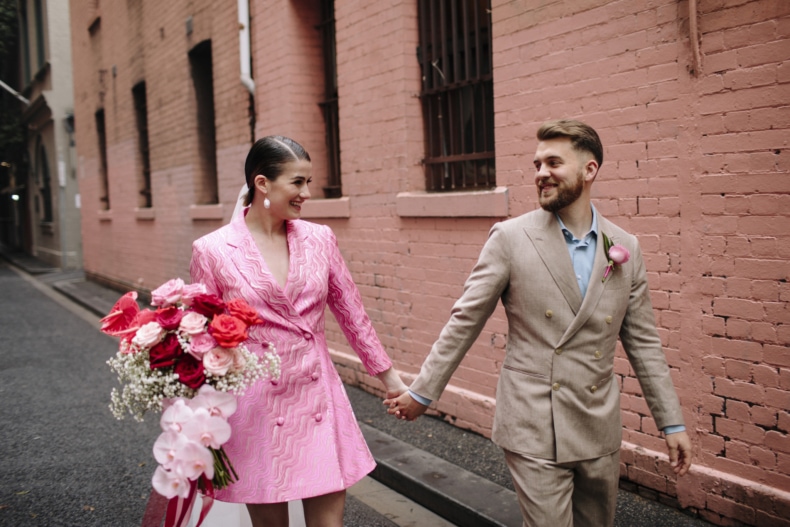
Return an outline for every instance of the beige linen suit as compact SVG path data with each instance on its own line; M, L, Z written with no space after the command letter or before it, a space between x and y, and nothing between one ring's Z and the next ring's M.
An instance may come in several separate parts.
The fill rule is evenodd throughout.
M637 239L598 214L599 231L630 250L631 260L616 267L604 283L602 279L607 264L601 235L597 242L594 263L586 296L582 298L559 222L553 213L537 210L495 225L467 282L462 296L454 305L451 316L411 388L413 392L436 401L465 354L480 333L500 298L505 308L509 327L506 354L497 389L497 404L492 439L500 447L519 454L564 463L601 457L617 451L621 443L620 394L613 370L616 343L619 336L659 429L684 422L654 321L643 259Z

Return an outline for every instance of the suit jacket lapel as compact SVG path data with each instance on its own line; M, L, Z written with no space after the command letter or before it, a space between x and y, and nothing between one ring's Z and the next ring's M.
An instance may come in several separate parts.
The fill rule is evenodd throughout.
M582 302L581 306L574 319L567 329L558 346L562 346L569 338L585 324L596 308L602 295L606 288L609 281L603 282L602 279L608 259L604 251L603 233L605 230L606 222L599 213L598 218L600 235L596 242L596 247L594 260L586 294Z
M576 315L582 303L582 298L565 240L554 214L545 212L537 226L525 228L526 234L530 237L537 252L563 296Z

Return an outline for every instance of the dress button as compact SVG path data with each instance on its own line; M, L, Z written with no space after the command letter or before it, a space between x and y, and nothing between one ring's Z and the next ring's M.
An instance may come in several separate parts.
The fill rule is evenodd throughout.
M612 320L612 316L608 316L605 318L605 322L608 324L611 324L613 319Z
M560 384L555 382L552 386L552 388L555 392L556 391L560 389Z
M279 379L271 379L271 384L276 386L277 385L279 384Z
M557 355L561 355L563 351L561 348L557 348L556 350L555 348L555 354Z
M306 340L308 340L312 339L312 334L307 332L306 331L303 335Z
M284 423L284 418L282 417L278 417L276 420L277 427L278 426L282 426Z
M550 310L546 310L545 315L547 318L551 318L553 315L553 311L549 309Z
M594 357L597 359L601 358L602 354L599 350L596 350L594 354Z
M318 413L315 416L315 421L317 422L321 422L323 417L322 418L322 414Z
M316 372L313 372L310 377L314 381L318 380L319 376L320 375Z
M590 387L590 391L593 393L595 393L597 390L598 389L597 386L594 385Z

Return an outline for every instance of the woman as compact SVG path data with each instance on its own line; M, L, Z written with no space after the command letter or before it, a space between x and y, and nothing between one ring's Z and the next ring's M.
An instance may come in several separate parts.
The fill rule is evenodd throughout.
M226 300L242 297L259 312L265 323L250 328L248 346L255 352L261 352L270 343L274 344L282 362L280 380L257 382L240 397L238 411L231 417L232 437L224 446L240 480L215 494L218 500L246 504L254 526L288 526L287 502L302 499L307 526L342 526L345 490L369 473L375 465L358 426L346 394L329 354L324 332L324 309L328 304L348 340L369 373L381 379L390 398L404 392L407 388L394 369L374 330L330 228L300 220L301 207L310 196L310 156L297 142L281 136L269 136L255 142L244 165L248 190L243 203L250 206L223 227L194 242L191 269L192 281L204 283L209 291Z

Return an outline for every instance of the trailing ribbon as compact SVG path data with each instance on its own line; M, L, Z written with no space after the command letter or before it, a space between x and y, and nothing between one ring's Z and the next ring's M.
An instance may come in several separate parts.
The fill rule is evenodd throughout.
M214 499L214 492L211 480L202 475L199 479L190 481L190 489L187 498L175 497L170 499L167 508L164 527L187 527L192 514L198 492L198 483L203 490L202 509L198 521L195 527L199 527L207 516L213 505Z

